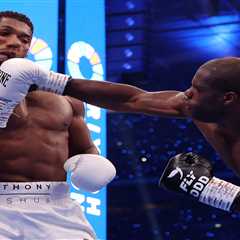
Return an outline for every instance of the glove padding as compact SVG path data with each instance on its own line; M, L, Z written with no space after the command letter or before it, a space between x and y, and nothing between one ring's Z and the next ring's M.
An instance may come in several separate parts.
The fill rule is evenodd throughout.
M34 84L37 85L40 90L50 91L55 93L62 94L69 78L68 76L50 71L45 70L35 63L27 59L21 58L12 58L2 63L0 67L0 128L6 127L9 118L17 104L19 104L27 94L30 86Z
M170 159L159 181L159 185L164 187L169 190L181 192L190 194L196 197L198 197L201 192L210 180L212 177L212 166L208 160L194 153L190 152L191 153L182 153L175 156Z
M64 167L65 171L71 171L71 180L73 184L81 190L89 192L94 192L99 190L104 187L110 182L112 181L116 174L116 170L113 164L107 159L102 156L97 155L93 154L80 154L74 156L70 158L65 162Z
M199 202L218 208L223 210L228 211L236 210L239 206L240 191L240 187L225 181L217 178L212 175L212 168L210 162L206 159L196 154L192 153L181 153L171 158L160 179L159 185L164 187L170 190L184 193L192 196L198 199Z

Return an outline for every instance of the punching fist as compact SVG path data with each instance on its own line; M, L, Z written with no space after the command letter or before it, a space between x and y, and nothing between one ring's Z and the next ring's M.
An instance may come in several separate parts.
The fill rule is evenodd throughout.
M191 153L182 153L175 156L170 159L159 181L159 185L169 190L177 192L181 192L190 195L195 198L199 201L208 205L228 211L233 210L233 208L235 201L239 196L240 188L237 186L223 180L217 178L212 175L212 168L210 162L206 159L194 153L190 152Z
M203 189L205 187L212 177L212 168L210 163L205 159L193 153L181 153L171 158L168 163L160 180L160 185L161 185L170 190L182 192L187 193L195 197L199 197L199 196Z

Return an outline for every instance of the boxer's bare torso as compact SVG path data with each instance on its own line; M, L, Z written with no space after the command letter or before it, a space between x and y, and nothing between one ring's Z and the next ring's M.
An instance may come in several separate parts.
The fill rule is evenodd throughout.
M228 166L230 166L236 174L240 175L240 131L238 127L234 126L234 124L228 124L227 128L223 124L213 123L208 123L193 119L193 121L198 128L207 140L220 156ZM185 99L183 95L178 96L179 105L182 110L183 115L186 117L191 117L191 111L192 110L188 111L188 104Z
M227 130L221 127L216 124L209 124L198 122L195 121L195 123L199 129L203 134L207 140L221 157L227 165L231 167L234 172L240 176L240 133L238 136L238 129L236 129L236 133L234 134Z
M0 172L0 181L65 181L65 172L62 165L69 156L71 149L71 125L75 116L82 117L84 109L82 103L71 98L40 91L36 91L28 94L24 101L19 105L16 108L8 123L7 128L0 130L0 161L1 165ZM78 127L81 128L81 121L78 120ZM86 143L83 141L82 149ZM84 136L79 136L81 140Z

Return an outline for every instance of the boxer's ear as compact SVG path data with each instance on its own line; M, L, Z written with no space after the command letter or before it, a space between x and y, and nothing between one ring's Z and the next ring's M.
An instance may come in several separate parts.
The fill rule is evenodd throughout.
M226 106L230 106L228 105L234 104L238 101L240 96L239 95L239 94L233 91L228 91L230 92L226 92L224 95L224 105Z

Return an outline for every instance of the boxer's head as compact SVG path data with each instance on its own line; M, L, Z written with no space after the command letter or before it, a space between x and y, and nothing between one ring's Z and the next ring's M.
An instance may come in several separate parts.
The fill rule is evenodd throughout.
M33 32L33 25L29 18L23 14L15 12L9 11L2 11L0 14L0 64L10 58L17 57L21 58L26 56L30 46Z
M232 57L223 58L215 59L206 63L199 68L194 77L192 81L192 85L185 93L188 97L188 106L191 113L192 117L201 121L210 122L217 122L230 113L234 113L235 109L239 108L240 104L240 58Z

